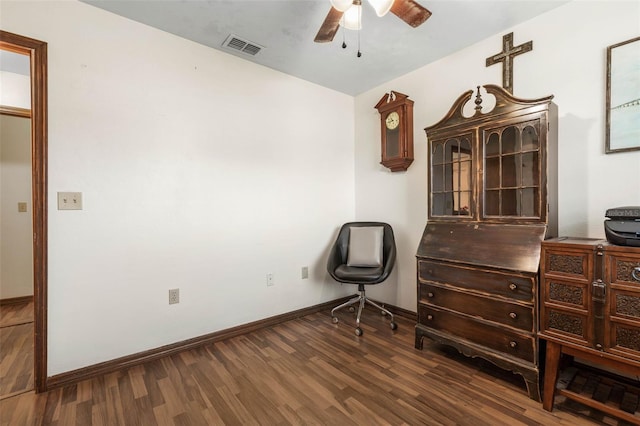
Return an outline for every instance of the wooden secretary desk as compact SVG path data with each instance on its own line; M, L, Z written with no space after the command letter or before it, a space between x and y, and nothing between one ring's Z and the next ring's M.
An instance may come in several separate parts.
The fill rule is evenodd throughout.
M471 100L474 92L468 91L459 97L441 121L425 129L428 138L429 188L428 219L417 252L417 300L418 322L416 326L415 347L421 350L424 337L454 347L467 356L480 357L524 377L530 398L540 402L538 329L538 274L541 244L546 237L556 235L556 187L557 111L551 96L533 100L518 99L497 85L485 85L486 92L495 98L495 107L484 114L479 86L475 99L475 113L467 118L463 114L464 105Z

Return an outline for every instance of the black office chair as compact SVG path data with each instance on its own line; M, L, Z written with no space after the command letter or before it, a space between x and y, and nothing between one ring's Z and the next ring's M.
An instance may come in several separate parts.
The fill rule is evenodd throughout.
M332 309L331 314L333 323L339 323L335 313L339 309L359 303L356 321L355 335L360 336L364 333L360 326L360 318L366 302L379 309L383 315L388 315L391 319L390 325L392 330L397 329L393 314L365 296L365 286L378 284L387 279L395 264L396 250L393 230L389 224L378 222L351 222L343 225L331 250L327 265L328 272L338 282L358 285L359 295Z

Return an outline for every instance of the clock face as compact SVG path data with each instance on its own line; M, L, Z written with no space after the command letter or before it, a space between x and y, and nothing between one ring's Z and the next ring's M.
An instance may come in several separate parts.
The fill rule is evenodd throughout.
M394 111L387 115L385 122L387 128L391 130L397 128L400 122L399 118L399 114Z

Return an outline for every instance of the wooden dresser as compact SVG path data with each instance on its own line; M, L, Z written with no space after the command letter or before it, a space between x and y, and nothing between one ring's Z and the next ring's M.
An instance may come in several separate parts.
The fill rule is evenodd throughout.
M418 322L416 326L415 347L421 350L424 337L455 347L466 356L480 357L524 377L530 397L539 401L538 292L538 276L541 242L550 235L555 235L556 200L555 189L556 109L550 97L533 100L515 98L498 86L485 85L488 96L495 96L496 104L491 111L481 111L482 100L478 89L475 100L476 113L468 117L463 116L463 108L473 95L473 90L461 95L441 122L426 128L429 150L429 205L428 218L417 253L417 300Z
M545 241L542 246L541 279L541 322L539 336L547 341L546 368L544 382L544 408L551 411L556 393L640 425L640 415L625 410L567 389L556 389L560 356L564 354L635 377L640 377L640 247L614 246L602 240L571 238L559 238Z

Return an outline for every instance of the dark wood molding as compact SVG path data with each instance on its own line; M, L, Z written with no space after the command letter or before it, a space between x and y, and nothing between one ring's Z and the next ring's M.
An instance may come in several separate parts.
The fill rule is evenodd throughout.
M331 308L348 300L354 296L349 296L287 313L211 333L171 344L107 361L49 377L47 381L48 390L75 384L81 381L134 366L208 344L248 333L267 327L271 327L281 323Z
M417 321L417 313L409 310L392 305L379 301L373 300L381 306L387 309L395 315L400 316L413 321Z
M16 304L27 303L32 302L34 298L33 295L29 295L31 296L23 296L10 298L0 299L0 306L12 305Z
M29 109L14 107L10 106L0 105L0 114L18 117L27 118L31 118L31 110Z
M47 43L37 40L0 30L0 49L30 56L31 80L32 178L33 231L34 235L33 250L34 272L34 365L35 391L39 393L47 390L47 233L47 163L48 151L47 82L48 78L47 63Z

